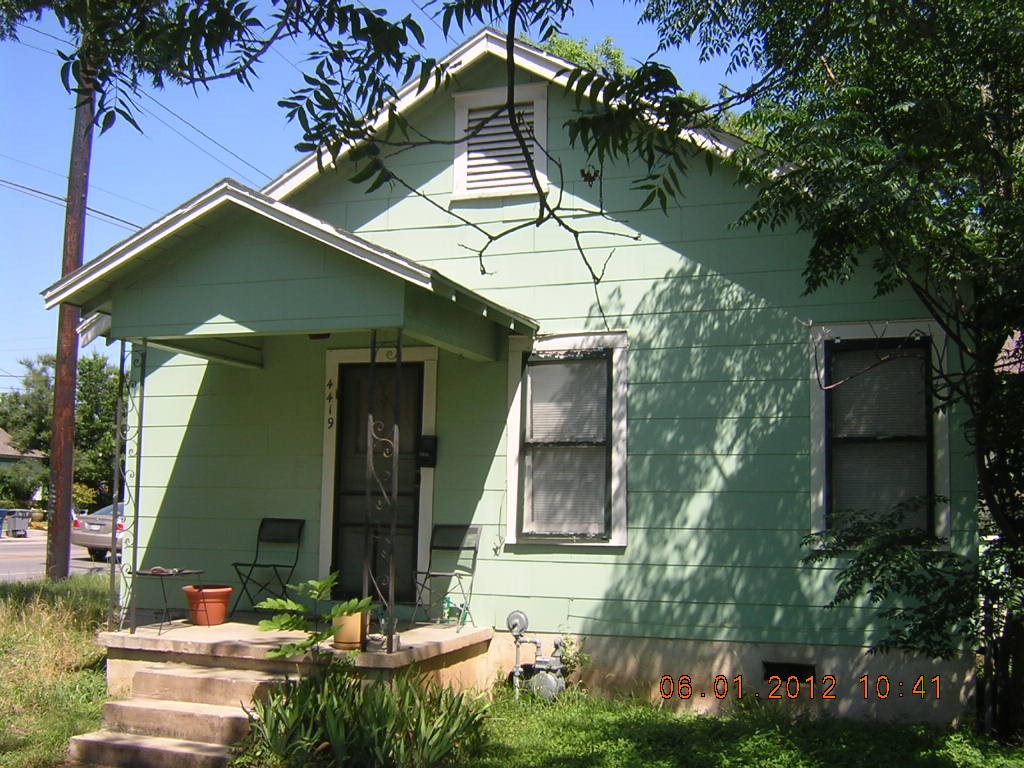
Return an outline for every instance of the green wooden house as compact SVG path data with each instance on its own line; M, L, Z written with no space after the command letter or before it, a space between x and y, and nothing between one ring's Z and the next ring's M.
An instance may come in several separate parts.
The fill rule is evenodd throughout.
M807 235L732 227L754 197L721 161L733 148L727 136L681 136L694 155L685 195L667 210L640 208L645 193L632 188L638 167L603 167L600 183L584 178L589 159L567 139L563 126L576 107L560 73L567 63L525 44L516 44L517 106L540 148L533 157L550 196L561 195L582 232L585 252L604 277L596 288L570 234L555 225L525 226L487 248L470 222L493 232L537 216L525 162L501 155L508 127L454 141L504 102L505 40L485 29L450 54L452 86L400 92L397 107L423 134L449 141L396 155L389 163L415 192L397 184L366 193L343 156L338 171L320 172L312 155L259 191L225 179L46 290L46 303L79 305L94 332L134 344L142 396L133 414L141 447L135 540L139 565L202 567L206 580L235 583L230 563L251 557L258 520L268 516L301 517L307 522L296 579L340 571L343 590L358 591L364 552L365 464L371 347L377 376L392 383L400 340L400 452L394 556L397 600L411 602L414 570L426 568L434 525L473 524L482 532L472 597L473 622L503 630L510 610L525 610L533 631L583 636L594 683L633 686L656 698L690 675L698 709L718 705L713 682L766 698L770 674L805 680L799 697L838 711L915 718L954 718L971 692L970 657L953 662L864 654L880 628L868 604L825 610L835 588L834 569L801 565L804 536L827 525L833 508L879 508L929 493L947 500L913 517L966 553L975 546L972 466L955 417L933 412L928 401L928 363L943 350L942 333L908 292L875 297L870 273L840 288L803 295ZM508 671L510 638L500 630L492 643L494 669ZM139 601L159 599L140 587ZM925 696L910 692L923 677Z

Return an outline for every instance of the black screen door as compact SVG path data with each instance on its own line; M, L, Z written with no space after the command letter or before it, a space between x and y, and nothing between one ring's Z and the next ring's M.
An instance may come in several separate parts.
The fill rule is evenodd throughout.
M360 596L363 586L363 568L367 529L366 472L367 438L367 418L370 402L370 364L341 364L339 368L339 429L337 435L335 479L334 537L332 552L332 571L340 571L336 597ZM423 368L422 363L402 363L398 396L400 400L397 517L397 534L393 545L396 578L395 595L399 602L412 602L414 598L414 573L416 566L419 481L416 460L422 416ZM386 595L388 571L385 553L390 527L390 514L374 507L369 528L369 543L374 575ZM378 419L382 424L384 435L390 436L394 425L396 365L377 364L374 373Z

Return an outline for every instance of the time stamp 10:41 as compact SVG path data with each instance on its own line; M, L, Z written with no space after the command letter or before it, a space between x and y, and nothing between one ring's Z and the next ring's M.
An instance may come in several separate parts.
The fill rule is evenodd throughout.
M675 676L665 674L660 678L658 689L662 699L741 699L745 696L773 700L835 700L841 698L837 677L833 675L814 676L772 675L765 681L768 689L746 690L743 675L729 676L718 674L703 684L686 674ZM940 676L921 675L904 680L891 678L887 675L860 675L852 692L854 697L859 696L865 700L878 700L912 698L935 701L940 699Z

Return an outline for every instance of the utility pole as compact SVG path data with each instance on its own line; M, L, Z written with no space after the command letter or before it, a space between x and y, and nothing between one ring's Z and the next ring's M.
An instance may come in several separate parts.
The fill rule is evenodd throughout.
M69 575L70 525L70 511L72 503L76 387L77 383L78 342L77 329L80 313L78 308L63 303L59 309L50 459L51 512L48 529L46 575L48 579L63 579ZM62 277L66 277L83 264L85 218L94 120L95 92L93 83L83 69L75 92L76 104L68 181L62 263Z

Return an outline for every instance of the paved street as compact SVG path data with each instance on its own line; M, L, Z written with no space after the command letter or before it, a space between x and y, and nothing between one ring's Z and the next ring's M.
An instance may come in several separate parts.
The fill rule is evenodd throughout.
M0 539L0 581L29 581L43 578L46 558L46 532L29 529L27 538L12 538L4 534ZM72 575L107 570L108 564L90 561L85 548L71 546L70 570Z

